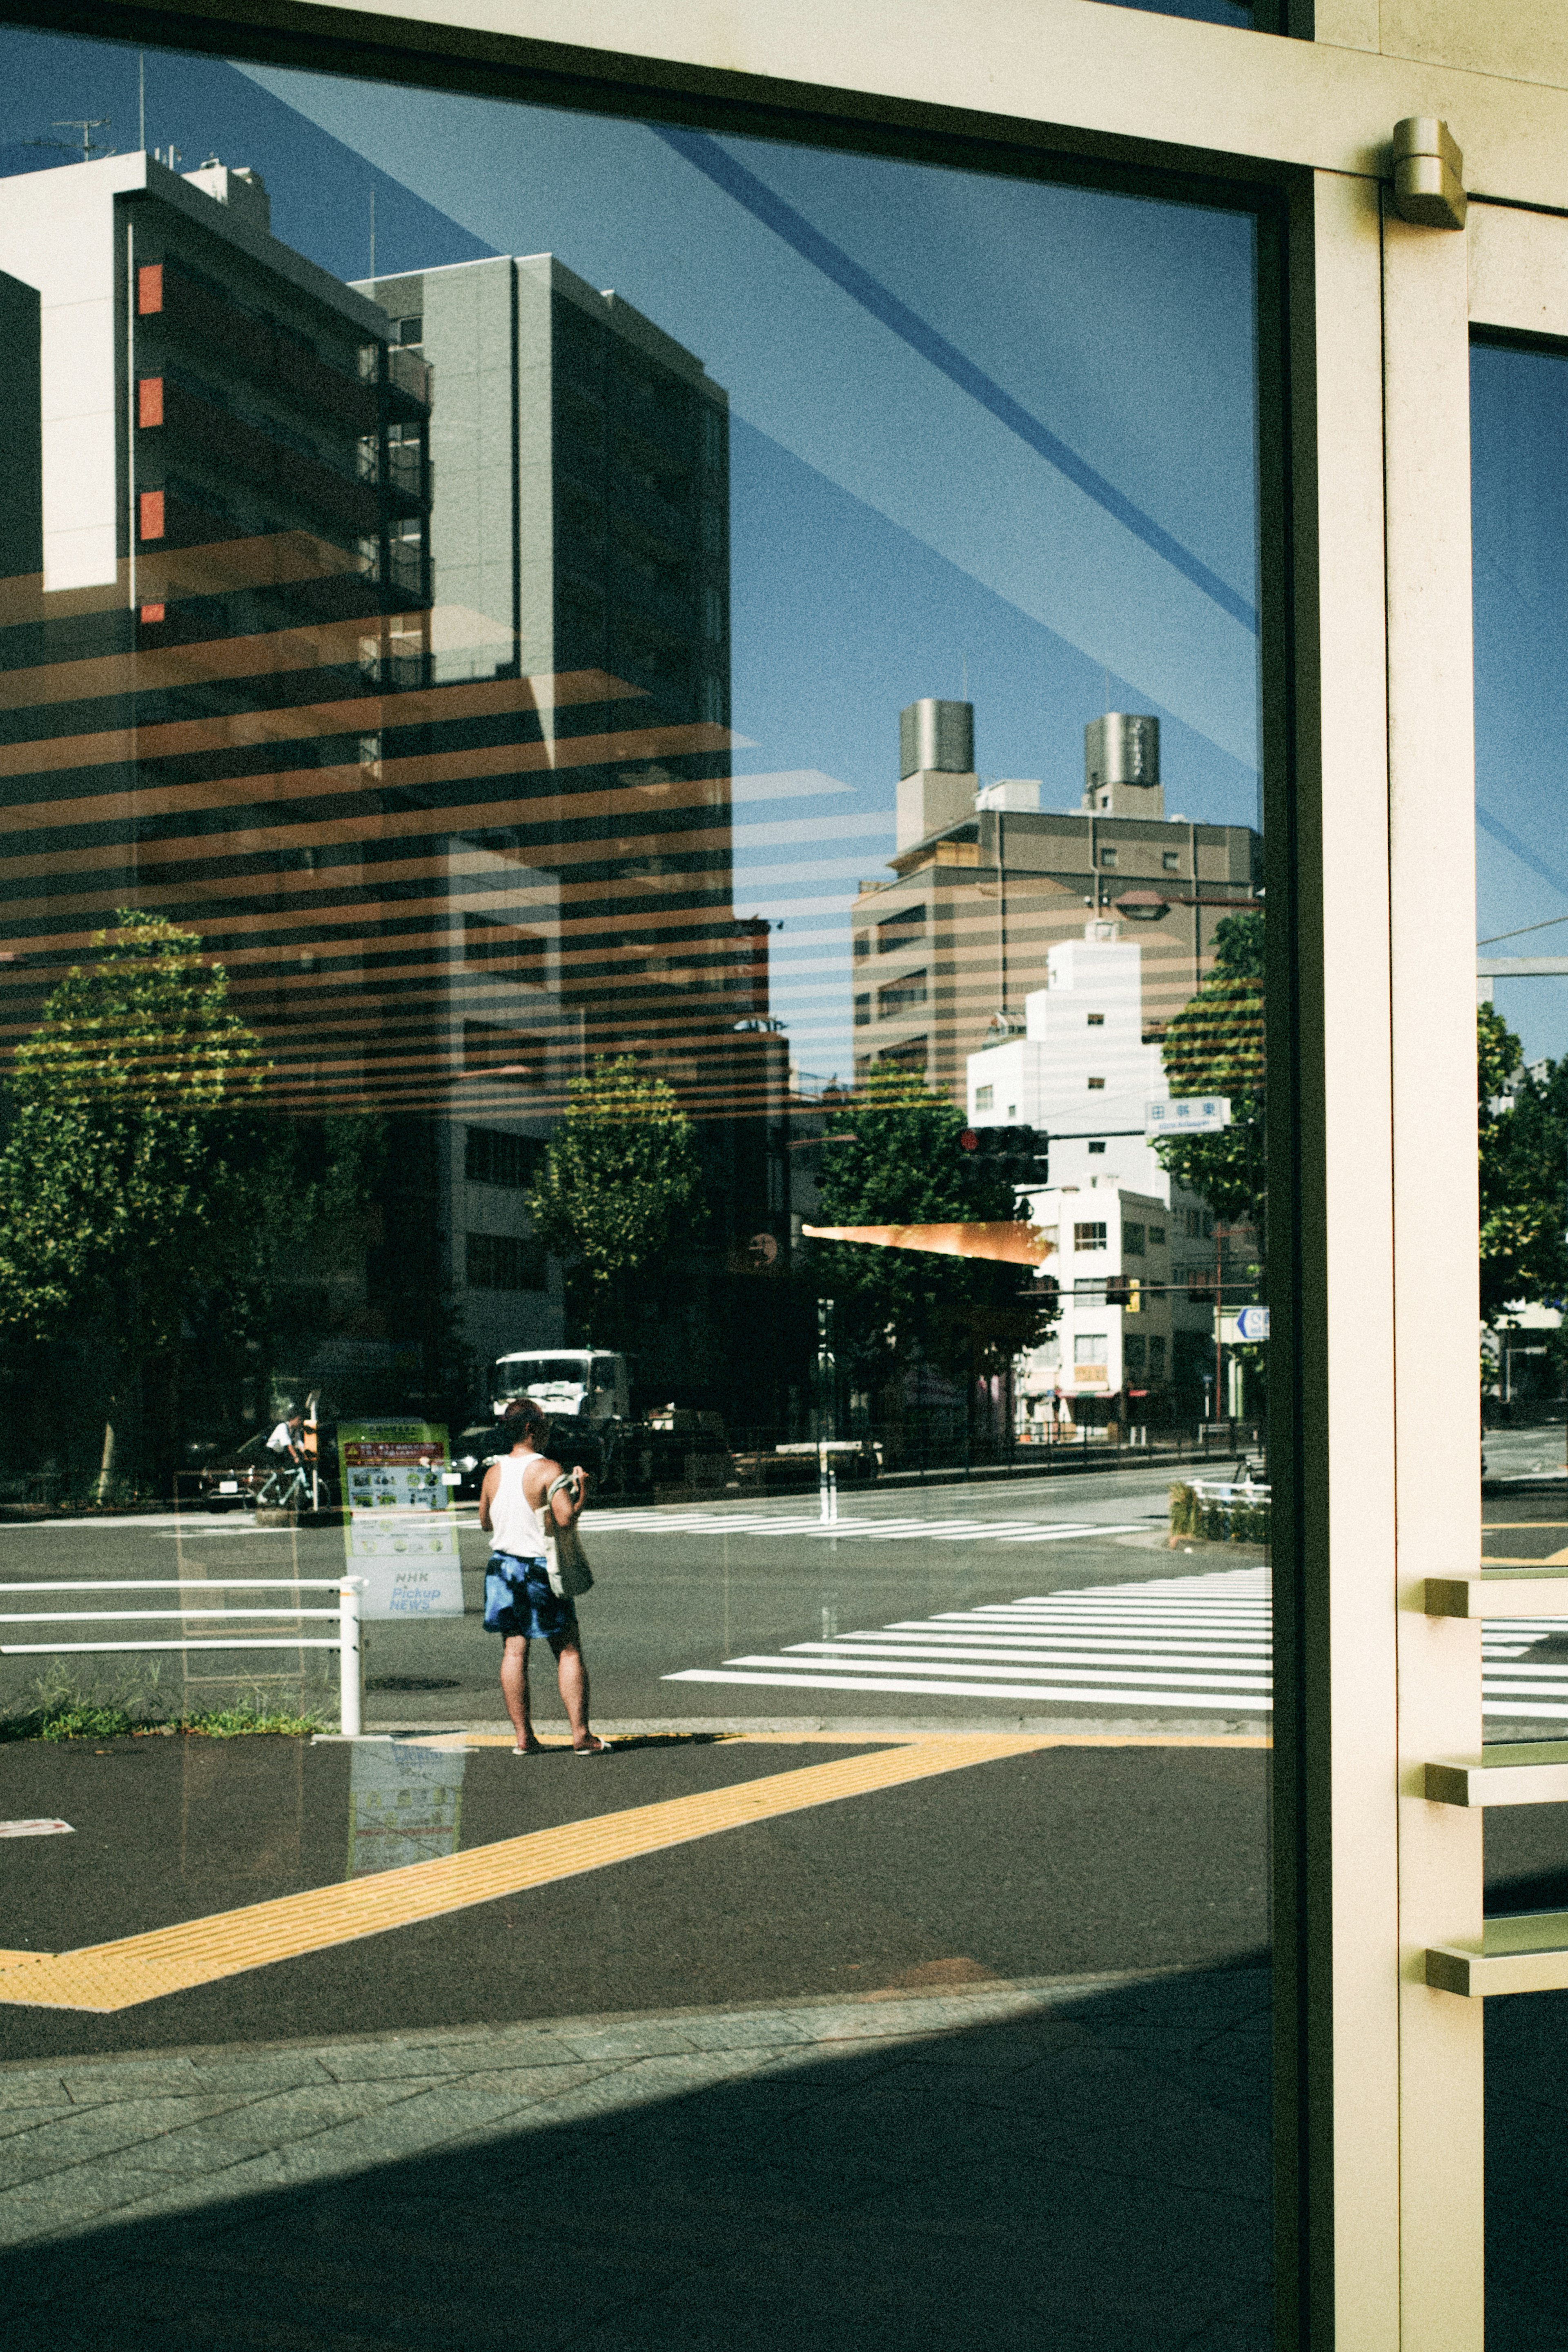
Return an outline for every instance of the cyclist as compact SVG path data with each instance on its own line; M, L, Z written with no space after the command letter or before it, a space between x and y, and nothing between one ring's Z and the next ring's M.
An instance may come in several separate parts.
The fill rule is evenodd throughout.
M284 1406L284 1415L266 1440L266 1448L275 1458L275 1467L262 1486L257 1499L267 1504L296 1500L308 1491L302 1415L289 1404Z

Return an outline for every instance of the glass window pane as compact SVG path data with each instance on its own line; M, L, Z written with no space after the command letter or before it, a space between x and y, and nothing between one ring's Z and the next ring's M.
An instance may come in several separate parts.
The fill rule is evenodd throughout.
M632 2292L647 2340L729 2258L737 2337L778 2331L777 2217L790 2234L791 2333L872 2340L914 2306L1090 2341L1113 2289L1128 2341L1260 2343L1267 2337L1267 1734L1270 1692L1260 715L1259 219L1240 209L147 53L6 35L16 143L0 154L0 295L13 434L0 502L5 1125L0 1130L0 1614L52 1578L74 1647L0 1659L19 1818L73 1820L6 1930L12 1958L169 1930L121 2010L0 1997L0 2045L16 2060L234 2042L342 2052L330 2084L377 2082L389 2032L464 2086L371 2160L378 2213L432 2193L469 2221L507 2179L500 2263L557 2174L611 2130L626 2213L590 2258L623 2284L626 2243L654 2249ZM338 1614L346 1575L363 1612L361 1738L303 1739L354 1723ZM429 2287L465 2313L496 2246L432 2250ZM377 2334L385 2241L347 2235L352 2280ZM220 2174L194 2228L242 2236ZM453 2130L491 2132L503 2154L454 2156Z
M1563 1306L1568 1273L1568 863L1563 859L1558 745L1564 719L1562 670L1568 630L1558 552L1568 517L1568 354L1481 343L1471 353L1477 709L1478 1029L1480 1230L1482 1485L1485 1554L1490 1561L1560 1561L1568 1538ZM1523 2345L1551 2330L1559 2303L1552 2252L1563 2220L1549 2147L1567 1996L1556 1992L1492 2004L1488 2012L1488 2344ZM1561 1632L1549 1622L1510 1621L1483 1627L1483 1706L1487 1741L1525 1743L1521 1753L1542 1761L1568 1722L1568 1671ZM1568 1905L1568 1835L1561 1805L1531 1804L1484 1815L1488 1913L1551 1912Z

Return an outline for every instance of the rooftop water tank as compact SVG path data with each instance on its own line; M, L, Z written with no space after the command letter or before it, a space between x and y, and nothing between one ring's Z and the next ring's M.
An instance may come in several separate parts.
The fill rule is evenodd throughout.
M952 701L925 698L905 708L900 714L900 779L930 771L966 775L974 772L974 705L967 701Z

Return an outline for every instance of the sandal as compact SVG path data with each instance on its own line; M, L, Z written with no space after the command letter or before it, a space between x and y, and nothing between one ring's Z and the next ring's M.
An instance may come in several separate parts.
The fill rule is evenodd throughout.
M612 1752L613 1742L591 1735L590 1743L581 1747L574 1747L573 1753L578 1759L592 1758Z

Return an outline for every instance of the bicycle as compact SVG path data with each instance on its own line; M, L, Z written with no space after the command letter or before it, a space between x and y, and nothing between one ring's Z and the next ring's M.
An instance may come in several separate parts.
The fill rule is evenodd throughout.
M257 1507L272 1508L308 1507L311 1500L311 1484L302 1465L291 1464L285 1468L282 1465L269 1474L257 1491Z

